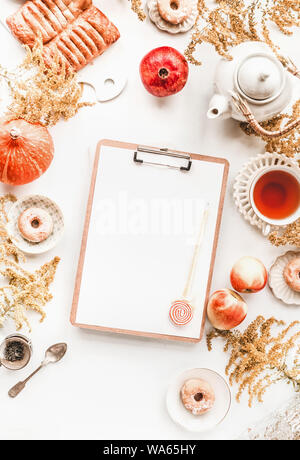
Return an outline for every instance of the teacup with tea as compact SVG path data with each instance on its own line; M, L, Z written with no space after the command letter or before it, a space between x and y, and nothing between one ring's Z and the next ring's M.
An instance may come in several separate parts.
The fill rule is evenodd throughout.
M267 168L260 172L255 176L250 189L250 198L251 204L257 216L261 218L264 223L262 230L265 237L271 232L271 226L284 226L295 222L300 216L300 169L284 166L276 166Z

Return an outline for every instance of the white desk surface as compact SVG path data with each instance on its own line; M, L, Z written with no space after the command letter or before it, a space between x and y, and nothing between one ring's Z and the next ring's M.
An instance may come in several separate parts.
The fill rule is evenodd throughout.
M268 267L285 249L272 247L257 230L244 221L235 208L232 197L232 183L240 167L252 156L263 152L263 144L258 139L245 136L233 120L209 121L206 117L206 110L212 91L212 78L218 57L212 47L204 46L201 51L203 66L199 68L190 67L190 77L186 88L177 96L162 100L153 98L143 88L138 74L139 63L145 53L157 46L169 45L183 51L189 35L173 36L159 32L149 20L142 25L130 10L128 0L98 0L98 4L120 28L127 61L125 70L129 75L128 87L119 98L111 102L84 109L72 120L60 123L51 129L56 149L54 161L48 172L35 183L12 190L19 196L29 193L45 194L57 201L62 207L66 222L66 236L51 253L29 260L33 268L58 254L62 259L53 287L54 299L47 307L47 319L40 325L38 315L31 315L34 355L28 367L18 373L13 373L1 368L0 401L1 412L0 439L216 439L234 439L251 424L267 414L292 394L292 388L280 383L267 392L264 403L248 409L246 395L238 405L233 399L231 411L223 423L214 430L203 434L190 434L174 424L166 413L165 400L166 388L173 375L182 370L194 367L208 367L223 374L227 359L222 351L223 343L217 341L212 352L208 353L205 342L194 345L88 332L72 327L69 318L88 191L90 167L88 146L99 139L108 138L150 145L165 146L185 151L226 157L230 162L231 168L213 280L212 290L229 286L229 273L232 265L240 256L251 255L259 257ZM299 318L299 307L286 306L273 298L267 287L263 292L247 297L249 312L243 328L258 315L273 316L289 321ZM24 378L39 364L48 345L59 341L66 341L70 348L62 362L44 370L29 383L27 389L13 401L7 395L7 391L14 383ZM23 54L5 29L0 27L1 50L0 62L6 64L14 61ZM300 67L299 55L297 51L300 35L299 31L291 38L277 34L284 53L294 58ZM15 330L12 325L6 325L0 332L0 340ZM1 194L13 189L0 185ZM110 55L98 59L108 60Z

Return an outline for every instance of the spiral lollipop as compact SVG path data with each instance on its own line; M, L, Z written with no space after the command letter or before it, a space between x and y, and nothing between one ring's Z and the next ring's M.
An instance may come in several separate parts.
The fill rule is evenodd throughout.
M200 249L204 237L208 216L208 204L207 204L202 217L199 235L195 247L193 257L188 277L184 291L181 300L177 300L173 302L169 311L169 317L173 324L178 326L182 326L186 325L192 321L193 317L193 308L190 304L188 300L191 296L191 293Z
M188 324L192 320L193 316L193 312L192 308L189 303L186 303L188 302L182 300L182 301L178 300L173 303L170 309L169 315L170 319L175 325L182 326Z

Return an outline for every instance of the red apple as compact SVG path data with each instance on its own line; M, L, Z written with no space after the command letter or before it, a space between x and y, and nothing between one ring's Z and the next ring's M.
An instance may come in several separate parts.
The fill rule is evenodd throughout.
M211 297L208 304L207 311L208 318L211 323L216 329L223 330L229 330L236 327L244 320L247 315L248 309L247 305L242 297L237 293L229 289L223 289L215 292Z
M259 291L263 289L267 283L268 275L267 271L265 267L261 261L253 257L243 257L234 264L231 273L230 278L232 286L236 291L244 293L254 293Z
M155 49L148 53L143 59L140 65L140 73L142 81L147 91L151 94L158 97L164 97L176 94L183 89L187 81L189 71L188 64L184 56L175 49L171 47L164 46Z

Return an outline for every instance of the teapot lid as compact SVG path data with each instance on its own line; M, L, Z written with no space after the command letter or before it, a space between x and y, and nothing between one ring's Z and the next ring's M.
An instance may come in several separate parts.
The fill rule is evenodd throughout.
M236 77L237 83L241 93L251 99L263 102L277 97L283 89L284 81L284 73L280 63L271 55L263 54L255 54L246 58L237 69Z

